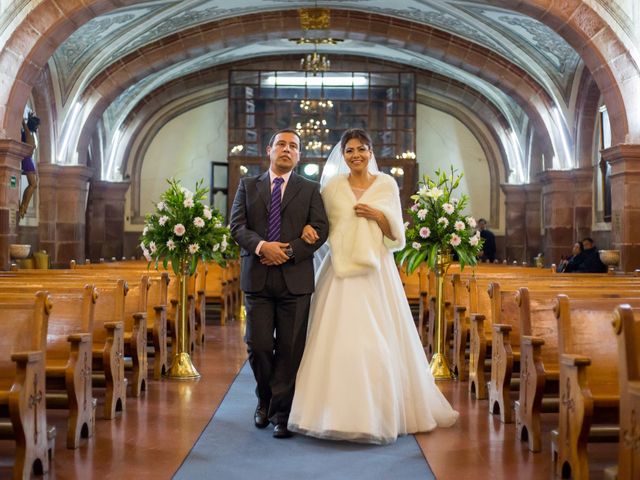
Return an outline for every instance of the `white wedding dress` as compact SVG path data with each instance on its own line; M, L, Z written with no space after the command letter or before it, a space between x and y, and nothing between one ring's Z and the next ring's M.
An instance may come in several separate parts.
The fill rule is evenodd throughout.
M325 258L317 275L316 290L312 300L308 336L304 354L297 376L294 399L289 419L289 429L320 438L384 444L392 442L400 435L454 425L458 416L435 383L422 347L391 251L404 245L404 231L397 188L394 179L381 173L372 186L363 193L359 201L383 210L391 225L394 236L403 238L394 244L383 237L375 222L359 219L354 222L353 207L358 199L346 180L338 179L322 191L330 223L330 252ZM361 249L369 249L369 256L360 254Z

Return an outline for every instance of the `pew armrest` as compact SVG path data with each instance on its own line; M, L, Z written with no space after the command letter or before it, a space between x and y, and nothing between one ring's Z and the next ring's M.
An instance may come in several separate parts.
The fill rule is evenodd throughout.
M640 397L640 381L635 380L637 381L631 381L627 384L629 392L631 395Z
M40 351L26 351L22 352L16 352L11 355L11 358L13 362L24 364L40 362L44 362L44 352Z
M543 338L535 336L523 335L522 337L521 335L521 340L522 344L530 345L535 346L541 346L545 344L545 340Z
M71 343L90 343L92 340L92 335L88 333L74 333L76 334L72 334L68 335L67 340Z
M492 328L494 332L501 333L507 333L511 331L512 330L512 326L507 324L501 324L497 323L492 325Z
M583 366L587 366L591 364L591 360L587 357L581 355L569 354L561 354L560 361L561 364L569 366L577 366L575 367Z

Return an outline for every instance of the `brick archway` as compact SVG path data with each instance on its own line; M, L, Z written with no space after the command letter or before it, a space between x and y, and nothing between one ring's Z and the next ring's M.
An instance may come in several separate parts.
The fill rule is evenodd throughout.
M604 96L610 115L615 143L640 142L640 119L635 114L640 108L640 73L630 54L612 29L589 7L578 0L566 0L561 7L547 0L524 0L516 4L506 0L489 0L489 4L521 12L539 20L557 31L580 53ZM56 48L76 29L90 19L119 7L142 3L135 0L89 0L81 4L77 2L57 2L44 0L32 9L13 32L0 55L0 84L7 88L0 88L0 138L18 138L22 110L36 78ZM466 43L452 40L451 36L430 28L400 28L396 19L352 11L342 11L334 17L337 31L350 31L359 37L375 32L384 32L386 37L412 44L418 52L435 40L445 41L444 53L460 63L470 61L476 55L484 56L482 65L502 65L501 73L516 78L522 73L505 64L503 59L490 52L473 52ZM298 14L294 10L252 15L259 18L250 28L243 27L242 31L251 32L247 38L255 39L256 32L266 38L283 31L283 18ZM225 44L225 36L237 37L238 29L237 18L215 23L224 36L219 37L221 44ZM503 84L503 78L495 71L492 79L509 93L514 93L523 87L522 79ZM192 43L180 35L185 47L201 48L202 44ZM536 98L542 91L534 92L532 98ZM392 22L395 28L388 28Z

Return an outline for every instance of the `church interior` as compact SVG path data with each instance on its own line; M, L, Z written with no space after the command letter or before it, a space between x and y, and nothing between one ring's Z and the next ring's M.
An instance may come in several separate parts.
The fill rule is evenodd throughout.
M61 289L39 276L64 269L68 281L93 282L105 291L144 298L149 343L127 344L136 324L108 330L125 345L112 359L127 373L115 387L106 368L96 405L84 407L89 419L73 438L65 410L50 409L47 393L46 424L29 424L45 457L23 451L14 437L26 436L9 421L11 380L0 379L0 478L30 478L33 462L46 478L182 478L185 459L220 405L246 359L242 302L237 269L209 268L206 284L193 285L193 312L181 314L195 324L189 349L201 376L197 382L162 378L167 369L158 356L176 354L176 301L152 302L154 284L175 284L152 269L143 287L133 273L146 270L139 241L146 221L172 177L191 189L201 179L208 190L208 202L227 220L241 178L266 171L268 138L278 129L293 128L299 133L303 149L297 173L318 182L327 156L346 128L367 128L380 170L395 178L406 209L423 176L452 168L463 175L459 189L469 198L468 214L485 220L496 241L496 263L460 270L454 264L444 278L444 299L434 295L433 271L402 276L419 334L430 355L436 319L456 378L437 383L461 416L456 427L414 436L434 478L640 478L640 448L636 409L640 407L640 335L636 269L640 269L640 4L637 0L315 0L0 0L0 312L9 317L17 297L37 287L51 291L53 306L36 295L36 307L53 316ZM555 270L577 241L590 237L609 269L603 274L559 274ZM540 359L549 354L546 382L554 392L533 391ZM567 333L562 310L588 322L582 334ZM578 343L589 333L602 340L584 347L594 358L579 356ZM23 403L36 412L42 403L35 387ZM0 347L8 352L21 338L15 330ZM1 359L0 371L14 371L18 357ZM157 327L164 336L162 348L152 338ZM569 390L593 392L587 397L571 397ZM569 437L579 445L574 450L563 443ZM601 316L605 329L592 327ZM121 275L128 287L112 282Z

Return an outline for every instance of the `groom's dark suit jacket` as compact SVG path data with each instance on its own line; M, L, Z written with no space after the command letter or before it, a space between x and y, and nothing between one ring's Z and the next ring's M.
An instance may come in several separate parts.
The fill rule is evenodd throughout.
M313 293L314 286L313 253L326 241L328 234L328 221L320 193L318 184L292 172L284 192L281 206L282 216L280 242L291 244L295 257L281 266L284 278L289 292L296 295ZM268 267L260 263L260 258L254 253L259 242L266 239L268 224L268 211L271 200L271 191L269 171L260 175L241 179L231 212L231 233L241 248L242 265L241 280L242 291L253 293L261 291L265 285ZM308 245L300 238L303 227L308 224L314 227L320 238L314 245Z

